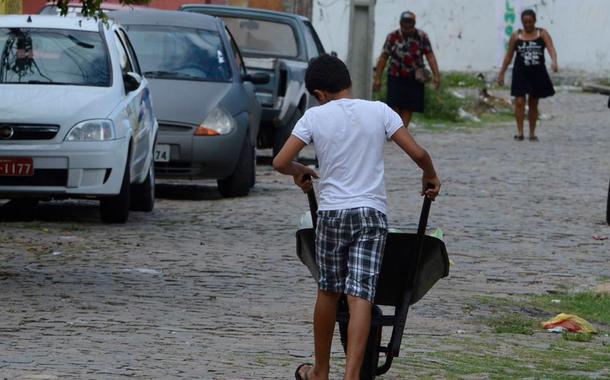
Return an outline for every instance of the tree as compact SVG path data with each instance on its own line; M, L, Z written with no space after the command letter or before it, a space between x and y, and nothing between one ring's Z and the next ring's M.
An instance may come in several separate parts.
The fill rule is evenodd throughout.
M94 17L104 19L106 18L104 13L101 8L102 2L105 0L78 0L82 5L82 9L80 13L84 16L89 17ZM60 10L60 15L66 15L68 11L68 6L70 2L75 2L72 0L57 0L53 2L55 2L57 6ZM150 2L150 0L120 0L120 3L124 5L131 5L146 4Z

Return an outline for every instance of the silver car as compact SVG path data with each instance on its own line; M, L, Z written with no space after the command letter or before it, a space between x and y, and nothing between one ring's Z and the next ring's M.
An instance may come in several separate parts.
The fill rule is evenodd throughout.
M151 211L154 206L154 183L153 145L158 128L146 79L142 78L136 58L124 30L116 24L77 17L35 16L0 16L0 198L25 199L32 203L42 199L83 198L100 199L102 221L124 223L127 219L130 210Z
M247 195L255 180L255 147L261 113L261 107L256 98L253 83L264 83L270 79L266 74L251 75L247 73L240 53L222 21L214 16L153 10L111 11L108 15L125 27L134 45L138 59L150 84L160 131L155 153L156 173L160 177L203 178L217 179L219 192L226 197Z

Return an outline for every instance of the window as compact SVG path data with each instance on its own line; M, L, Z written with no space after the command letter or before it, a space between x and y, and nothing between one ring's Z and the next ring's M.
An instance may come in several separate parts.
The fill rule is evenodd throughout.
M72 30L27 28L0 28L0 83L51 84L94 86L102 86L109 87L111 83L111 73L107 47L99 32L89 32Z
M117 47L119 57L119 61L122 73L125 74L128 72L132 72L134 71L127 51L122 40L117 32L112 35L114 35L115 43Z
M132 25L127 27L130 38L135 50L144 75L151 78L177 79L211 81L229 81L231 77L231 71L220 35L216 31L212 31L178 27Z
M286 57L297 57L299 53L299 47L295 33L291 25L284 23L242 18L230 17L222 17L244 55L256 55Z
M307 46L308 44L308 49L310 53L310 57L316 57L325 52L324 48L313 26L310 22L304 22L306 28L305 37Z
M242 75L247 73L246 71L245 64L241 55L241 53L234 40L229 30L225 27L226 32L231 45L231 48L235 57L236 62Z

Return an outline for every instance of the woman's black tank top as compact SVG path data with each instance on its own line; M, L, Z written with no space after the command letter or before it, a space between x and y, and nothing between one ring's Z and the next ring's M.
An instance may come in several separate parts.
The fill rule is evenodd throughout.
M521 39L522 30L519 30L518 35L519 37L515 48L516 52L515 65L523 66L527 67L545 65L545 58L544 54L545 44L543 39L541 36L541 30L537 28L538 35L536 39L526 41Z

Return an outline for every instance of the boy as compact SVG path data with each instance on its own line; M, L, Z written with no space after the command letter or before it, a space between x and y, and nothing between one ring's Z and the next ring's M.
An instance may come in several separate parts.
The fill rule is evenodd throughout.
M370 327L372 306L387 232L383 153L385 141L390 138L400 146L423 171L423 194L434 199L440 190L440 184L429 154L414 141L405 128L400 117L385 104L351 98L351 79L345 63L331 55L323 55L310 61L306 74L305 81L308 92L318 99L320 106L308 110L295 126L291 135L273 161L274 168L283 174L292 175L296 184L306 193L313 187L312 178L319 178L314 170L293 160L306 145L313 142L320 167L320 199L316 237L316 255L320 273L314 316L314 338L315 364L301 364L294 373L297 380L328 380L330 354L338 300L341 294L346 293L350 315L345 373L344 380L358 380Z

